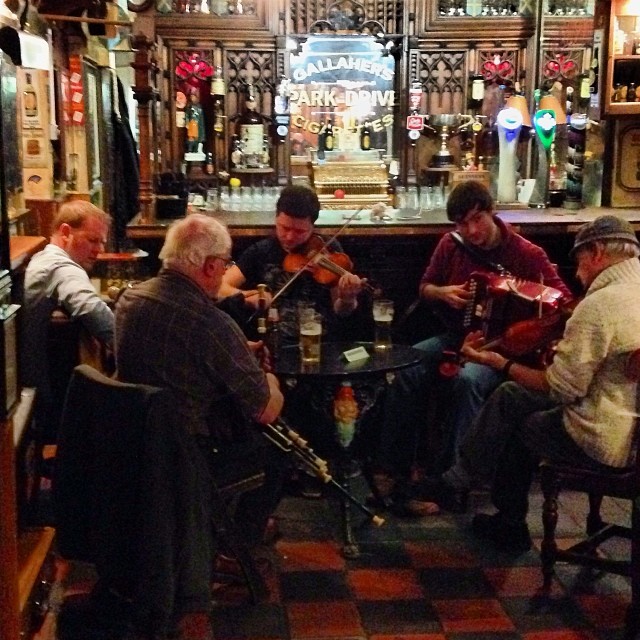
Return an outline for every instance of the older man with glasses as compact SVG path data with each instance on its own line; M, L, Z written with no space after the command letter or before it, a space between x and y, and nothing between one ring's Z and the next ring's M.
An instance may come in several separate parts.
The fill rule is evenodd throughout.
M167 232L165 243L159 255L164 265L157 276L126 291L119 300L116 310L116 359L119 378L126 382L147 384L168 389L175 398L174 406L177 419L194 438L207 458L214 480L222 486L264 470L267 476L262 487L241 495L234 516L248 546L261 544L268 519L280 498L282 466L254 424L271 422L279 416L284 401L275 375L263 371L245 336L234 321L215 304L225 269L231 266L231 239L225 226L215 219L199 214L193 214L174 223Z

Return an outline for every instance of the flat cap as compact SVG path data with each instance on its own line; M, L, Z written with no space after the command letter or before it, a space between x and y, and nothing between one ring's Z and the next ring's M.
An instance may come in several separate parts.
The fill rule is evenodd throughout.
M574 245L570 252L570 255L575 254L576 250L582 246L595 241L617 240L630 242L640 246L640 243L631 224L627 221L619 217L612 215L606 215L598 217L594 220L583 225L578 231L575 238Z

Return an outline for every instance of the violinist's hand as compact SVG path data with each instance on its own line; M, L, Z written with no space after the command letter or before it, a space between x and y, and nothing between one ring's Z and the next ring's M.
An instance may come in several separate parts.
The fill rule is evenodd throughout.
M357 296L361 291L365 280L354 274L348 273L341 276L336 289L334 307L334 311L339 314L351 313L357 306Z
M496 352L482 349L486 341L482 334L482 331L475 331L468 334L465 338L460 351L461 355L467 360L473 362L486 365L496 369L501 369L508 359Z
M465 285L449 285L447 286L439 287L437 297L450 306L455 309L463 309L471 298L471 294Z

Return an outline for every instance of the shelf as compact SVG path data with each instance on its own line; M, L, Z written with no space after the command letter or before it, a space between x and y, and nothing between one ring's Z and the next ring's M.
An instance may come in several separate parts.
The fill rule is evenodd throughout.
M640 61L640 54L614 54L612 57L614 61L621 60L633 60Z
M640 101L633 103L611 103L605 106L605 110L608 115L640 115Z

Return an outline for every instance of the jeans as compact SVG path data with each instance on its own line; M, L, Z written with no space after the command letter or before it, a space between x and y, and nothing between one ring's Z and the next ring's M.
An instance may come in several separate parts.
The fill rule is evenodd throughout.
M487 398L503 379L502 374L489 367L467 362L453 378L446 379L438 372L444 350L458 351L461 343L460 335L448 333L432 337L413 346L426 354L421 364L401 371L387 391L385 402L384 421L381 430L377 462L379 466L401 474L407 474L414 461L419 435L429 427L425 424L430 398L435 398L441 423L441 443L435 458L440 469L445 469L458 460L458 450L464 436Z
M491 395L468 432L461 446L460 461L444 474L444 480L460 489L467 489L477 481L492 481L491 499L495 507L511 522L524 521L528 510L528 494L533 476L542 457L557 462L565 462L600 471L613 469L590 458L575 442L566 431L563 424L563 408L547 394L528 390L514 382L505 382Z

